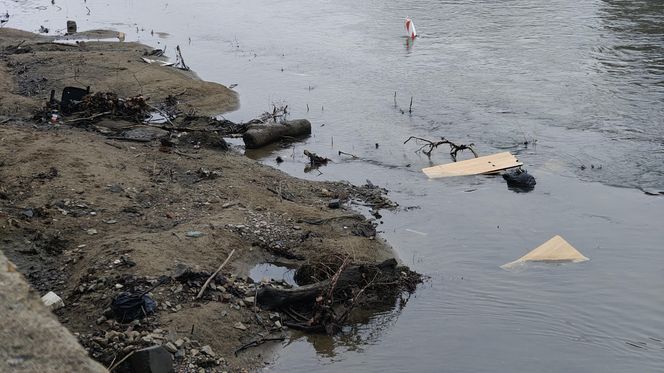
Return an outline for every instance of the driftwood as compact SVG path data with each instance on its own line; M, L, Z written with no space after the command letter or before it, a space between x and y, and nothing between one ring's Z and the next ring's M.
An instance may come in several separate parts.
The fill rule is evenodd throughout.
M268 309L281 309L287 307L310 304L314 304L317 298L327 291L331 290L331 283L335 281L334 291L341 291L353 287L365 287L370 279L366 276L371 272L375 272L379 271L381 281L385 279L399 279L400 275L396 259L389 259L376 265L368 265L364 264L356 265L350 265L345 268L339 273L338 277L290 289L279 289L271 287L264 287L258 292L256 300L257 304L263 308Z
M276 124L263 124L253 125L243 134L243 138L246 148L251 149L256 149L277 141L283 138L299 137L311 134L311 123L305 119L299 119Z

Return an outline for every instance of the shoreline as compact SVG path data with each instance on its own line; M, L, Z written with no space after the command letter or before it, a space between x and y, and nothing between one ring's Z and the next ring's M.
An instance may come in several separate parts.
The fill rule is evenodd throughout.
M63 298L66 306L54 312L62 323L77 336L92 356L106 365L140 346L181 342L174 355L180 354L179 367L205 366L210 371L254 369L269 363L262 348L249 349L235 356L237 348L267 329L287 335L280 318L262 311L262 318L251 308L259 279L247 279L247 270L257 264L279 261L297 266L324 256L348 257L354 262L377 262L395 256L387 242L376 236L375 226L349 207L328 208L330 198L376 200L380 207L390 206L381 189L370 186L358 187L338 182L315 182L298 179L233 152L220 149L223 139L212 141L180 134L177 152L164 152L158 141L130 142L103 137L109 131L136 127L127 121L105 118L86 126L35 124L30 120L54 88L58 93L66 86L90 85L93 92L113 91L125 98L144 93L153 105L177 94L182 111L202 115L219 114L237 107L237 95L222 85L198 80L193 73L142 63L139 56L152 48L134 43L84 42L74 46L53 45L40 35L4 28L0 32L3 65L0 73L2 112L0 163L1 190L0 215L7 223L0 232L6 254L41 295L53 290ZM109 301L123 290L147 288L182 268L193 276L161 286L151 292L159 310L144 323L128 326L103 316ZM222 273L224 277L202 301L191 299L206 273L211 273L233 250L236 254ZM20 44L21 52L8 49ZM312 224L307 221L327 221L323 224ZM269 329L261 320L269 320ZM267 349L278 348L274 342Z

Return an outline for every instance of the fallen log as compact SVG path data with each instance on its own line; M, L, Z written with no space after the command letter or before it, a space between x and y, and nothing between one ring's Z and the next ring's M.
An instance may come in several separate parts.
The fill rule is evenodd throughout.
M329 279L311 284L289 289L279 289L271 287L264 287L257 293L256 302L261 308L273 310L285 307L303 305L313 305L318 297L329 288L332 280ZM395 259L390 259L378 264L368 264L350 265L342 271L336 280L335 291L343 291L353 287L363 287L373 279L380 283L391 282L398 282L401 276L401 272Z
M243 134L243 138L246 148L251 149L256 149L277 141L283 138L299 137L311 134L311 123L305 119L300 119L274 124L259 124L250 126L248 130Z

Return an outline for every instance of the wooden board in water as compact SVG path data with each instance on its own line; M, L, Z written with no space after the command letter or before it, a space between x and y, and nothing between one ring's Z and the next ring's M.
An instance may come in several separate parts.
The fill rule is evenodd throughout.
M454 176L458 176L473 175L491 173L523 165L523 163L518 161L509 151L501 153L480 157L473 159L425 168L421 170L430 178L436 178Z
M556 235L551 239L515 261L505 264L500 268L509 269L519 264L531 261L542 262L551 262L555 263L568 262L580 262L590 260L582 254L559 235Z

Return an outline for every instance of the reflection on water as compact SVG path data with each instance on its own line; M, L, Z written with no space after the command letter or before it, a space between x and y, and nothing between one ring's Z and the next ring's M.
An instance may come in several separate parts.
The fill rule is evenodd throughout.
M606 72L616 74L616 78L621 80L626 84L631 84L643 87L650 83L661 87L664 83L664 2L653 0L628 1L624 0L602 0L598 12L604 30L610 31L602 37L603 44L596 47L594 56L601 64ZM660 90L653 90L658 95L651 99L658 100L664 99L664 92Z
M348 323L339 334L332 336L320 334L305 334L296 332L287 345L296 345L303 342L311 345L319 357L329 361L334 361L337 356L350 352L361 353L369 346L377 344L385 332L395 325L401 313L408 301L408 294L404 294L395 304L378 304L371 310L354 310L348 320Z
M249 277L256 282L260 282L264 279L271 280L283 281L291 285L297 286L297 285L294 279L295 269L271 263L262 263L264 264L259 264L250 269Z

